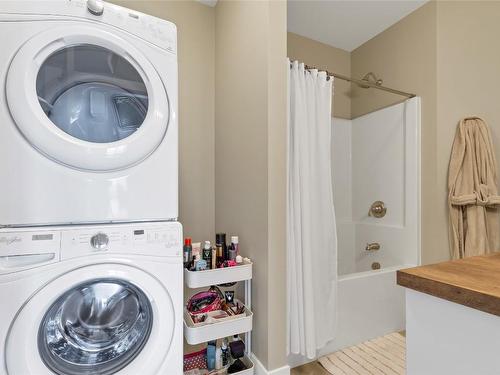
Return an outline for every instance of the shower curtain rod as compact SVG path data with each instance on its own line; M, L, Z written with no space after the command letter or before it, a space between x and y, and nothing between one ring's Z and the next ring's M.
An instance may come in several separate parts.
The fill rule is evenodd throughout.
M309 70L313 70L324 71L329 77L333 77L339 79L355 83L361 86L369 86L370 88L374 88L378 89L395 94L403 96L410 98L416 97L416 94L409 93L394 89L379 85L370 81L357 79L345 76L340 74L334 73L324 69L320 69L315 67L309 66L304 64L305 69Z

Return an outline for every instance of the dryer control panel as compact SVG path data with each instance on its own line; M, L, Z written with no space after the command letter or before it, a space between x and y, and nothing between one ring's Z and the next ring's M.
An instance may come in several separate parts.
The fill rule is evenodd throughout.
M174 54L177 54L177 30L175 24L165 20L107 2L100 0L60 0L52 1L28 0L20 2L12 1L2 1L2 8L0 11L0 20L4 14L6 15L17 14L31 16L43 16L45 20L56 19L65 19L70 18L80 19L112 26L134 35L142 39Z

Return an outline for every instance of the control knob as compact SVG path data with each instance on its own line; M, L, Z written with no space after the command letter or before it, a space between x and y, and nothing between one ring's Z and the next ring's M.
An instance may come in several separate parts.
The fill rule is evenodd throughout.
M104 5L102 0L87 0L87 8L90 13L96 16L99 16L103 14L104 9Z
M109 236L104 233L100 232L91 237L91 238L90 242L92 247L97 250L107 250L109 243Z

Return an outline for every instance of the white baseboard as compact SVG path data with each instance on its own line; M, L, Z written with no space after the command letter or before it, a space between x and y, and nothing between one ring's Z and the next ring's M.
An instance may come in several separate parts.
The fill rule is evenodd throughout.
M277 369L271 370L267 370L264 366L254 354L252 352L252 361L254 362L255 368L255 375L290 375L290 368L288 365Z

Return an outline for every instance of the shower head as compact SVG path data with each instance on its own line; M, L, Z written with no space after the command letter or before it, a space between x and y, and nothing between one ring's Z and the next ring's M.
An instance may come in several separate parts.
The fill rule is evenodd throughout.
M368 72L362 79L362 81L366 81L372 83L373 83L378 86L380 86L383 84L383 80L378 78L373 72ZM370 88L370 86L368 85L359 84L360 87L365 88Z

